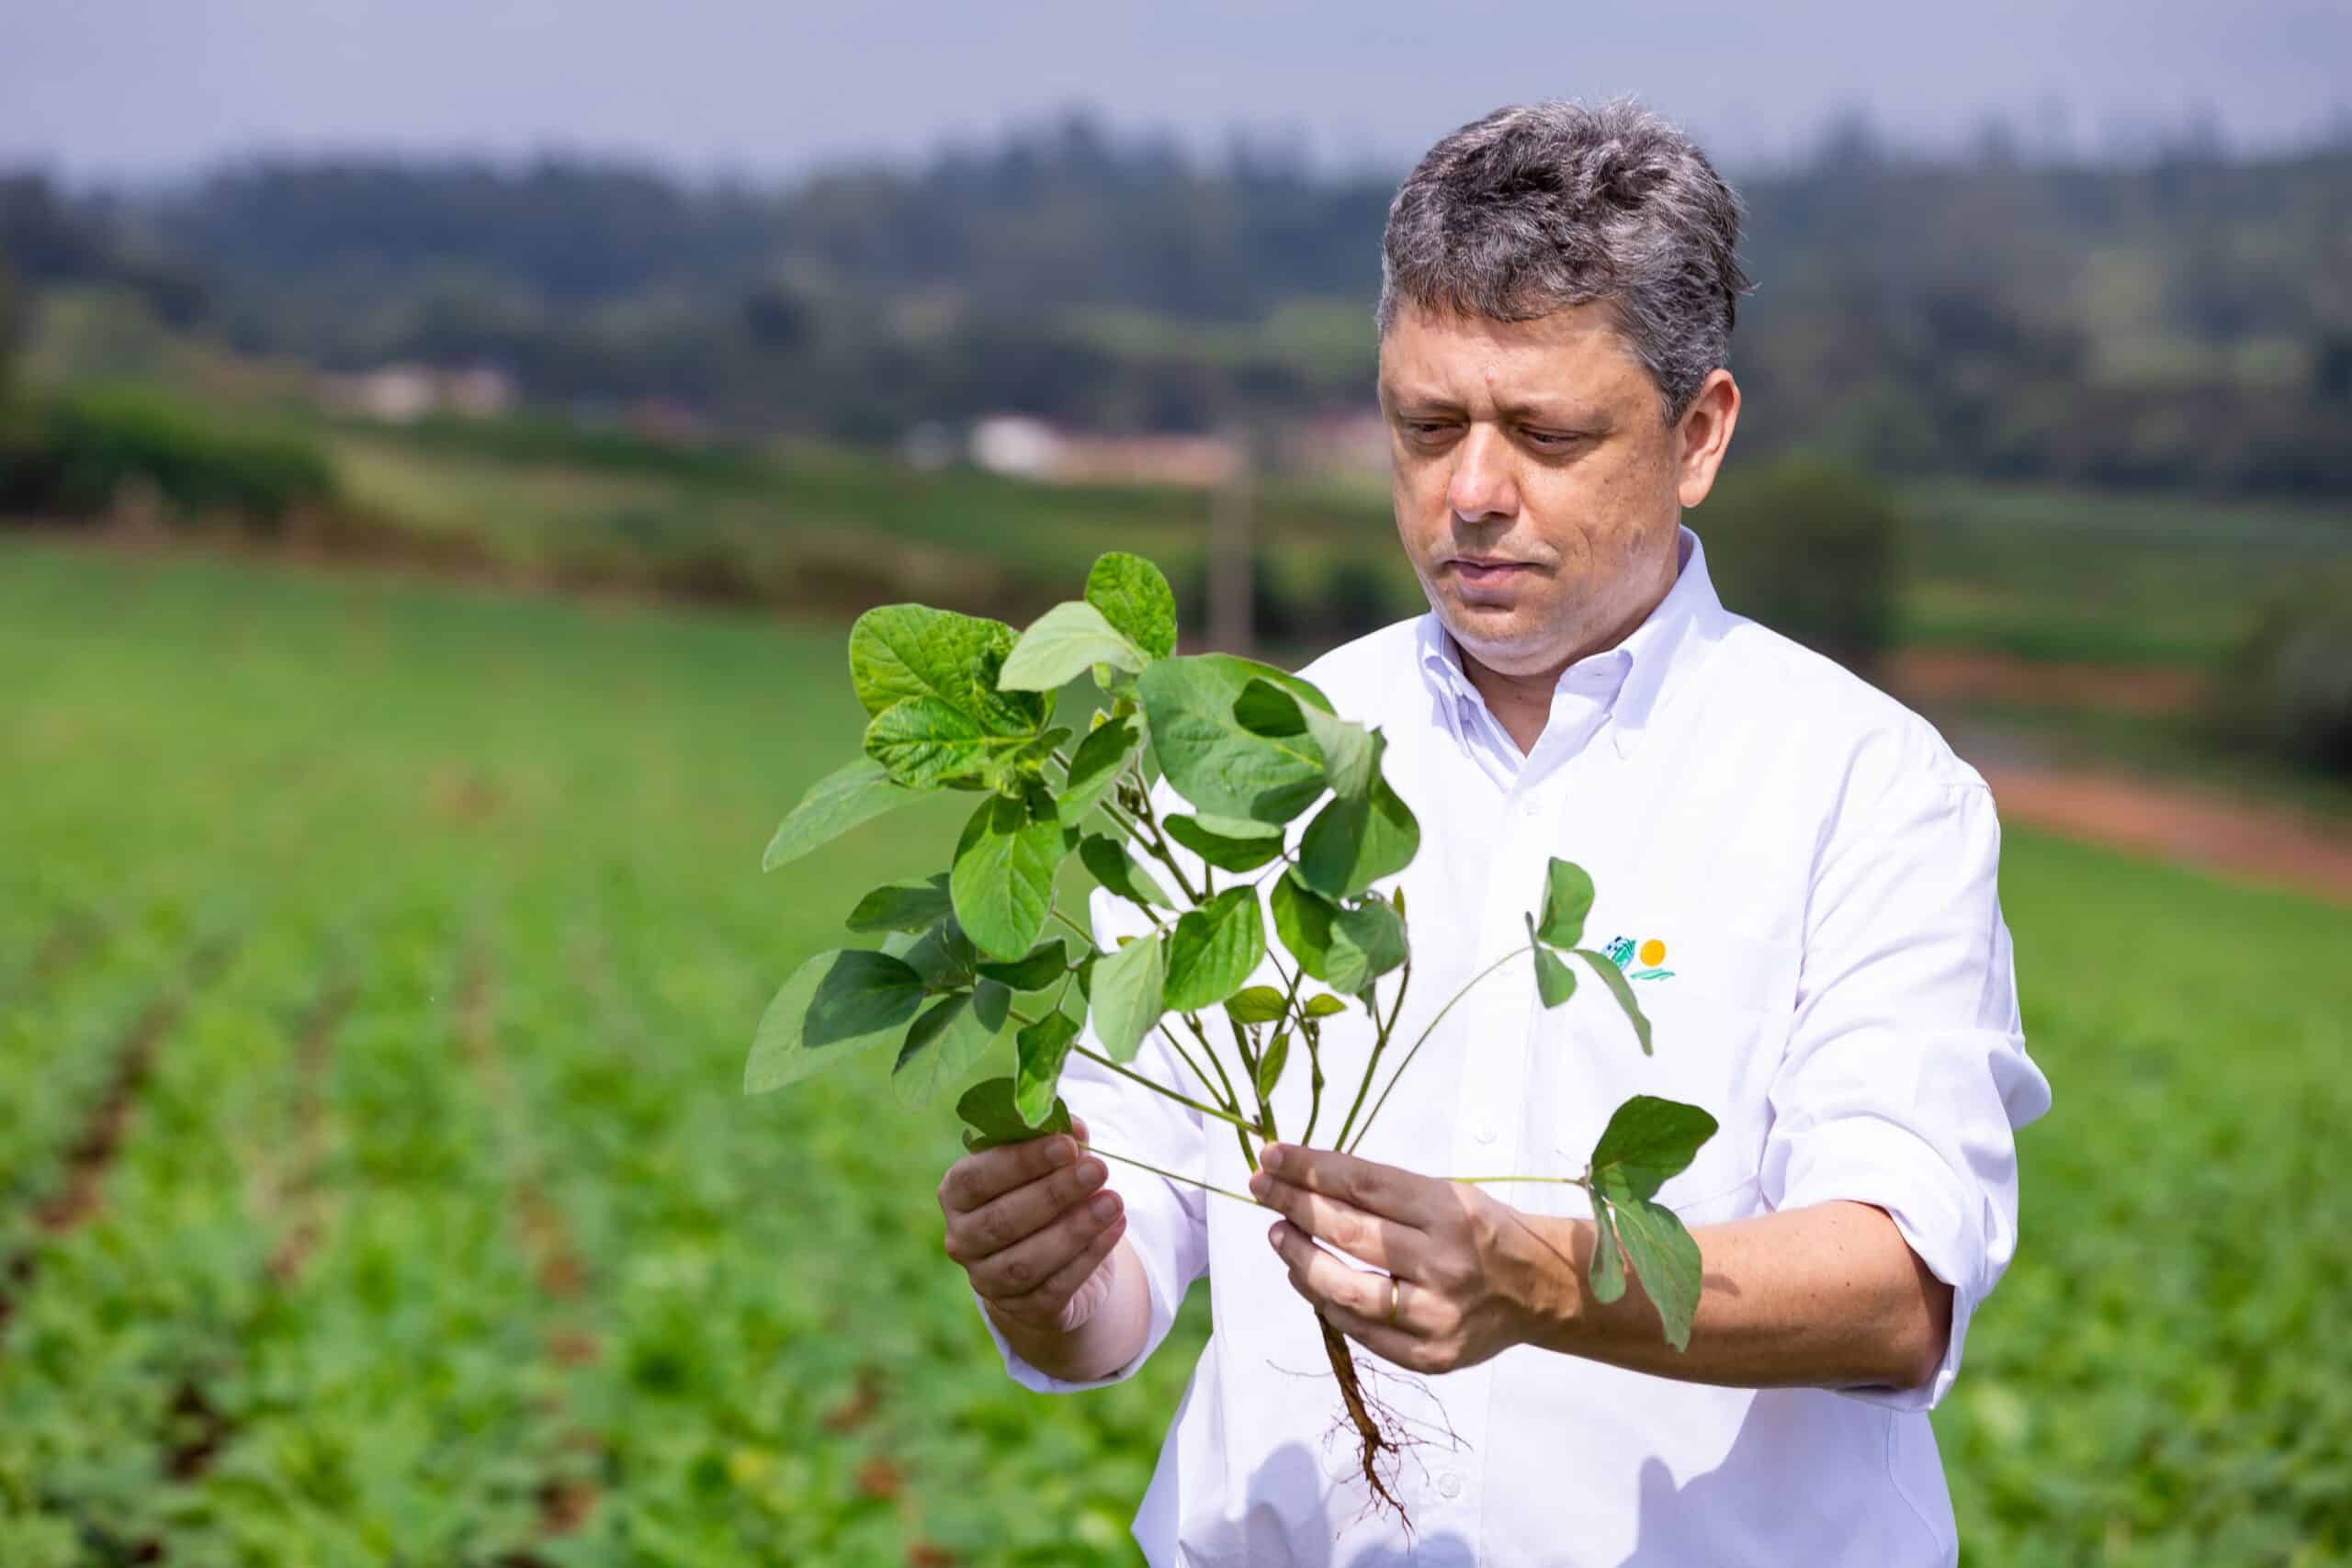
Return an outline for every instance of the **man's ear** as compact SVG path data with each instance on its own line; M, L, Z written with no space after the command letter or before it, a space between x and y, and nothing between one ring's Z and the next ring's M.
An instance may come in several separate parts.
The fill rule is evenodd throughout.
M1719 367L1709 373L1676 427L1675 441L1679 501L1682 508L1700 506L1709 493L1734 432L1741 399L1739 389L1729 370Z

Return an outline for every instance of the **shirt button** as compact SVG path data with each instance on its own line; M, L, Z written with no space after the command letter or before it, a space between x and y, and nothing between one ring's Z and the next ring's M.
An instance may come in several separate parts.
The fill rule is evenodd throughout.
M1496 1141L1497 1135L1496 1129L1491 1125L1483 1123L1475 1128L1473 1135L1476 1142L1481 1145L1491 1145Z
M1456 1498L1462 1491L1463 1483L1459 1474L1449 1471L1441 1473L1437 1479L1438 1491L1447 1499Z

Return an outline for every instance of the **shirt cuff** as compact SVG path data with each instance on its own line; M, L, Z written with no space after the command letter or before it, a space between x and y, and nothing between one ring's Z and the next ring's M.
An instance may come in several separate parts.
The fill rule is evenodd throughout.
M1940 1401L1957 1378L1968 1322L1993 1281L1984 1276L1984 1219L1971 1214L1960 1183L1935 1178L1946 1167L1934 1147L1894 1123L1849 1120L1815 1129L1799 1143L1778 1208L1785 1209L1842 1200L1871 1204L1888 1214L1913 1254L1954 1292L1951 1330L1940 1362L1930 1379L1917 1387L1859 1386L1834 1391L1862 1402L1902 1412L1928 1412Z
M1129 1379L1164 1341L1172 1326L1189 1279L1178 1278L1177 1268L1189 1219L1170 1183L1155 1175L1115 1165L1105 1187L1119 1193L1128 1220L1124 1241L1132 1246L1141 1264L1148 1292L1149 1316L1145 1345L1134 1359L1104 1376L1089 1380L1068 1380L1047 1374L1019 1355L990 1316L976 1291L972 1297L986 1331L997 1348L1008 1376L1020 1385L1041 1393L1071 1393L1108 1386Z

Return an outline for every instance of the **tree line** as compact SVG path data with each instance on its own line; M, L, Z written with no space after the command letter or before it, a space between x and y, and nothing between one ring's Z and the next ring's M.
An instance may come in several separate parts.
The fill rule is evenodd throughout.
M132 295L166 321L258 351L346 369L396 360L503 365L532 398L554 404L664 398L729 427L887 441L921 421L1015 410L1093 428L1192 429L1363 400L1370 391L1378 239L1394 178L1320 175L1295 160L1247 150L1199 160L1161 141L1117 139L1082 114L911 166L845 164L780 187L688 183L652 167L553 157L524 164L349 157L243 160L163 192L68 194L29 170L0 178L0 254L24 290L94 285ZM1744 301L1734 362L1750 393L1744 440L1827 450L1884 473L1962 472L2051 481L2339 494L2352 490L2352 152L2329 148L2246 163L2190 147L2129 167L2025 167L1998 155L1932 163L1843 146L1812 164L1743 182L1755 296Z

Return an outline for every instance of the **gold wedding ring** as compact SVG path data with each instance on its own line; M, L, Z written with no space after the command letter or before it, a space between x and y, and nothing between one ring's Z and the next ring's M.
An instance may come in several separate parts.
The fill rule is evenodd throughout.
M1391 1275L1391 1303L1385 1320L1392 1325L1397 1321L1401 1302L1401 1281L1397 1277Z

